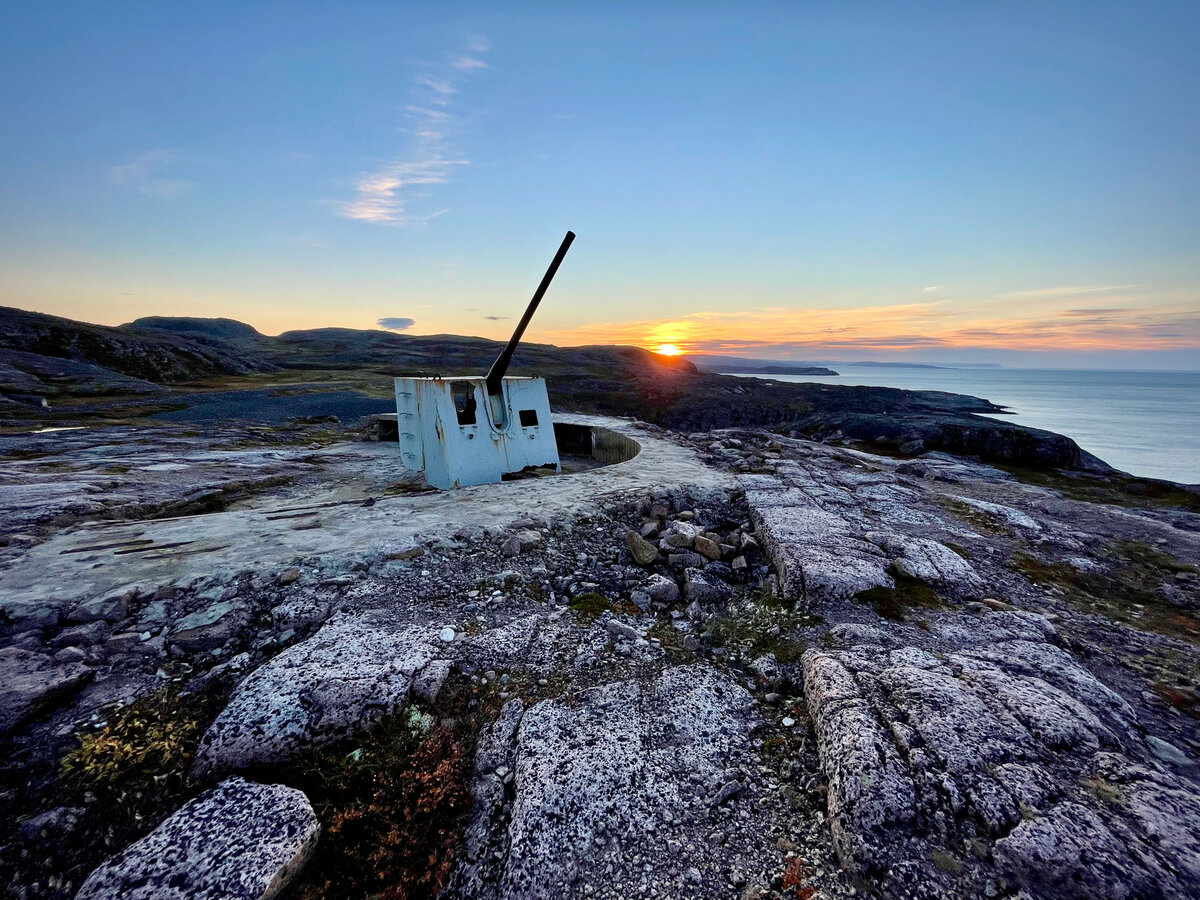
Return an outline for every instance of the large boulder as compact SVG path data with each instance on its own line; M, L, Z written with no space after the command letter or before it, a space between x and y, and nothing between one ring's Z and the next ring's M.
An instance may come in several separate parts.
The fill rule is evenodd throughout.
M233 777L185 805L145 837L109 859L88 875L75 900L193 900L197 898L220 898L224 900L269 900L279 895L306 862L318 840L320 825L308 800L302 792L282 785L263 785Z
M194 765L194 775L220 774L289 761L308 748L334 741L370 727L373 723L405 705L415 677L438 656L435 630L411 626L396 630L386 629L358 616L331 621L309 639L290 648L247 677L235 690L228 704L203 736Z
M47 656L17 647L0 649L0 735L7 734L22 722L75 691L92 677L93 670L77 662L59 663Z

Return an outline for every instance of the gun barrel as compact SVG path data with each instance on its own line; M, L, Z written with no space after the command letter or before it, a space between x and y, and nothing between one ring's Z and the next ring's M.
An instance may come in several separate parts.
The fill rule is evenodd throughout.
M568 231L508 343L492 365L486 377L487 389L490 396L502 396L502 383L516 348L575 237L574 232Z

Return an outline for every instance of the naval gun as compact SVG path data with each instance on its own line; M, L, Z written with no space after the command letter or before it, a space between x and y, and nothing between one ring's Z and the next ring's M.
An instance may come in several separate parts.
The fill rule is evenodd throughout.
M395 391L398 435L402 461L408 469L423 472L428 485L441 489L498 482L508 475L530 469L561 468L544 378L507 376L507 370L523 335L576 235L568 231L513 333L485 376L395 377Z

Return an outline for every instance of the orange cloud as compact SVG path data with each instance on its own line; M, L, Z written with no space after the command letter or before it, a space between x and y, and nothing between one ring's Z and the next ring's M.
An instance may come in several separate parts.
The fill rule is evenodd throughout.
M1017 305L1010 301L984 304L991 314L981 318L979 306L969 307L944 301L846 309L767 308L733 312L703 311L675 319L590 324L541 335L557 344L628 344L653 349L663 344L674 344L685 352L794 354L823 351L907 351L937 348L1028 350L1163 350L1200 348L1200 307L1140 308L1134 306L1036 310L1024 315L999 315L996 310Z

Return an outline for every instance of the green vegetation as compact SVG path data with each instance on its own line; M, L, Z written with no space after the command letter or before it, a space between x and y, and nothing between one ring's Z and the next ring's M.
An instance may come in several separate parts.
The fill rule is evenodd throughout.
M803 642L782 636L785 630L781 628L780 635L774 635L763 629L759 623L739 617L728 617L713 619L704 625L704 632L711 644L731 650L740 650L745 657L754 658L771 652L779 663L797 662L807 647Z
M895 621L906 621L905 612L912 607L929 608L940 608L945 606L944 602L934 590L922 580L899 574L893 568L894 587L881 586L858 592L854 597L859 602L873 605L877 613L883 618Z
M534 673L519 669L508 673L508 680L491 679L485 684L459 676L447 682L434 705L410 705L378 723L370 732L317 750L276 779L300 788L310 799L323 827L315 856L288 895L298 899L371 897L386 900L437 896L451 871L474 803L469 791L478 735L483 726L495 720L505 702L519 696L527 702L561 694L570 686L569 676L555 672L540 686Z
M1170 482L1116 474L1101 475L1082 472L1070 472L1054 469L1041 470L1000 464L998 466L1023 482L1049 488L1070 499L1099 504L1108 504L1129 507L1172 507L1200 513L1200 494Z
M585 592L571 599L569 606L582 620L589 621L593 620L604 612L613 609L612 602L606 596L593 592Z
M38 879L43 872L63 872L77 882L106 856L115 853L153 829L156 825L202 789L187 777L194 754L204 730L224 703L224 693L213 691L182 696L173 688L164 688L121 708L111 710L102 728L79 736L79 745L64 754L58 765L60 779L49 797L37 801L40 808L59 805L81 808L83 812L71 840L44 846L42 855L8 860L18 873L23 866L33 866L23 883Z
M68 753L62 760L62 774L66 782L85 789L93 789L99 785L113 786L124 791L153 788L156 780L164 775L179 774L186 771L204 726L197 709L191 708L172 692L159 691L115 712L101 731L81 736L80 747Z
M1200 622L1194 615L1167 601L1161 591L1163 584L1180 572L1196 573L1197 569L1140 542L1124 540L1115 543L1100 556L1107 570L1098 572L1082 571L1065 562L1045 561L1025 552L1015 554L1011 564L1014 569L1033 583L1052 586L1060 590L1065 600L1083 611L1097 613L1130 626L1200 643Z
M931 852L931 857L934 864L939 870L948 874L957 875L962 873L964 866L957 856L950 852L942 849L936 849Z
M661 614L657 620L647 631L647 639L657 639L669 660L678 663L695 657L683 648L683 634L675 627L667 614Z
M1083 786L1096 798L1108 804L1119 805L1124 802L1124 793L1121 787L1108 781L1100 776L1096 775L1083 779Z

